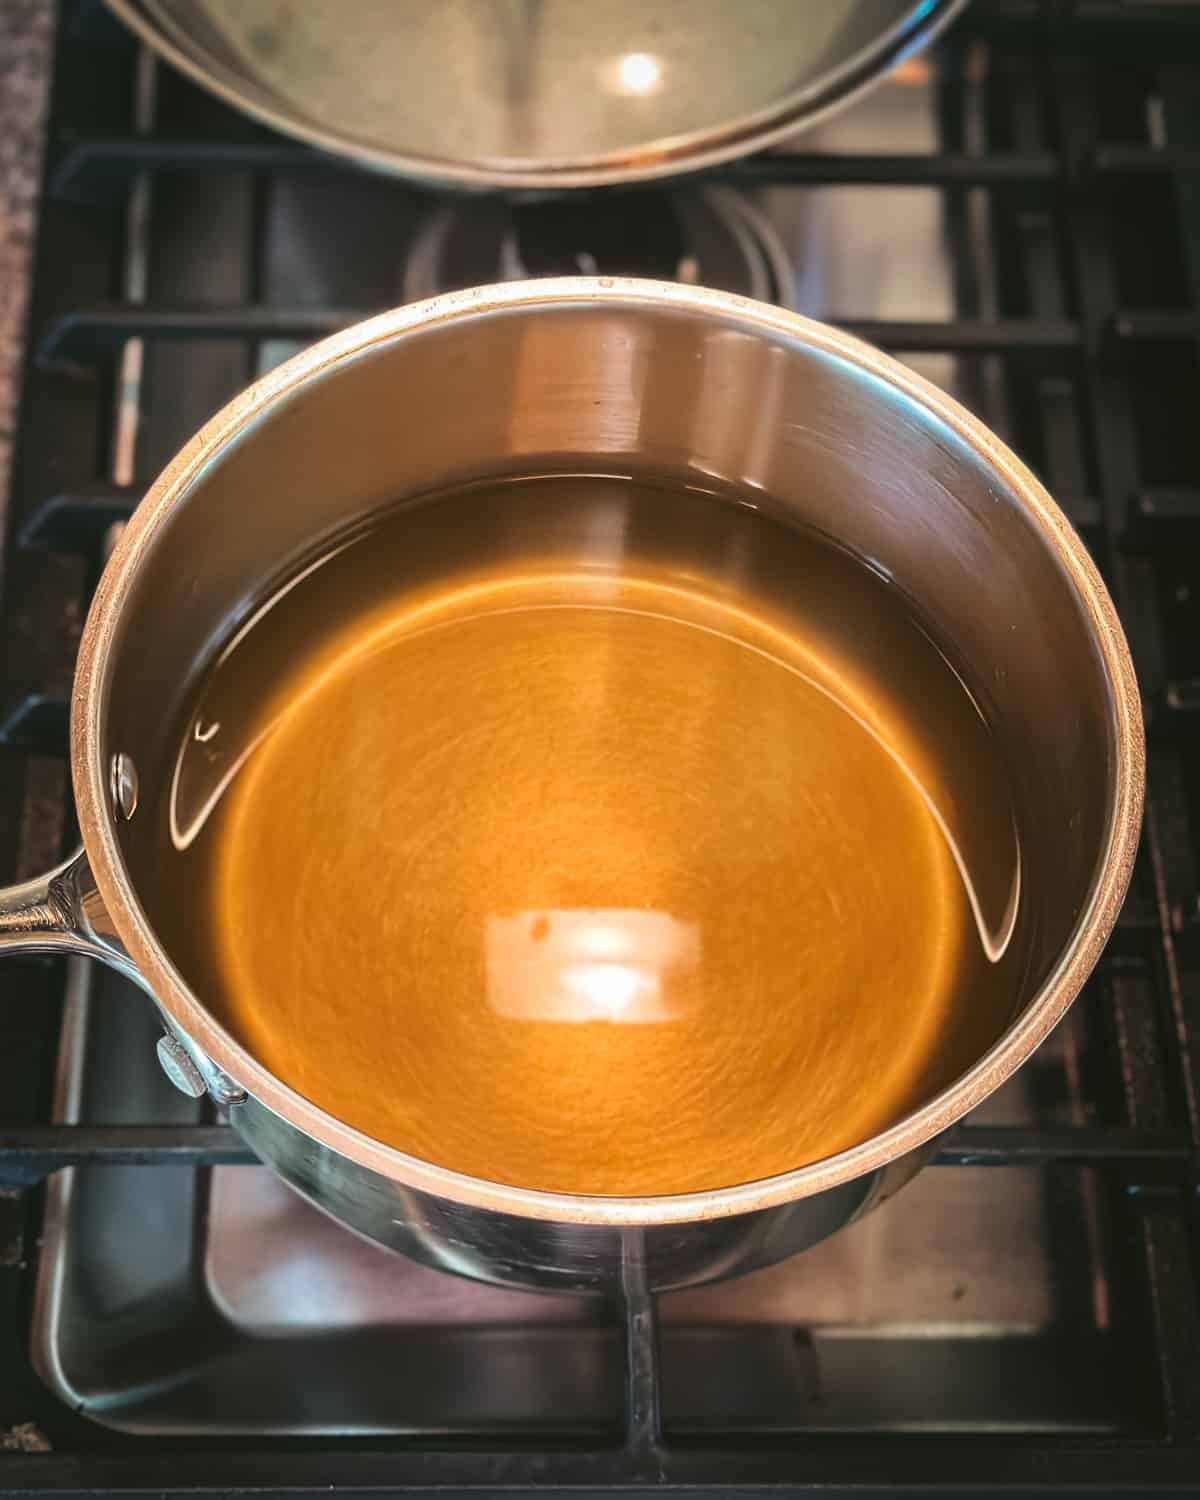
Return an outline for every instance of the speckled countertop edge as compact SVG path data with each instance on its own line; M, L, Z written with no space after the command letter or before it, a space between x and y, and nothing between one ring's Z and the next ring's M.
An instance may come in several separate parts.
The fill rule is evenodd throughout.
M53 41L54 0L0 0L0 522L7 511L14 435L18 418L24 327L29 293Z

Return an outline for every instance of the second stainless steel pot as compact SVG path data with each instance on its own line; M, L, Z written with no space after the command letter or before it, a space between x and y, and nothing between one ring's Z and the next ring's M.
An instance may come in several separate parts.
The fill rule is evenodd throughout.
M141 503L102 580L83 637L72 704L72 764L84 853L59 870L0 896L0 946L93 954L136 978L158 1002L168 1033L167 1056L183 1082L203 1083L259 1157L319 1205L368 1237L444 1269L505 1283L606 1291L617 1285L633 1244L652 1289L689 1285L765 1265L809 1246L884 1198L917 1170L937 1136L1006 1079L1064 1014L1100 953L1126 889L1138 836L1143 780L1142 724L1130 660L1108 596L1076 536L1030 472L968 413L892 360L832 330L770 307L691 287L600 278L489 287L403 308L319 344L261 381L214 418L172 463ZM995 734L1020 783L1023 803L1023 891L1034 929L1027 984L1007 1033L956 1083L889 1130L837 1156L775 1178L704 1193L645 1199L593 1198L535 1191L464 1177L359 1135L283 1084L232 1039L183 980L145 912L139 851L150 787L185 695L217 643L291 557L398 498L486 475L578 469L647 472L762 489L781 507L868 557L919 603L928 621L992 687Z
M713 165L784 139L849 103L943 29L966 0L592 0L339 0L336 5L289 0L107 0L110 9L164 59L225 100L275 128L365 165L449 187L553 190L659 179Z

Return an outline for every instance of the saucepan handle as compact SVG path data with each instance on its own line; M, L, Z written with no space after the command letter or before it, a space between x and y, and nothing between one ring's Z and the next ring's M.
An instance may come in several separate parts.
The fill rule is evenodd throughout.
M102 961L155 997L123 945L105 908L83 849L48 873L0 890L0 953L45 953L84 956ZM164 1013L164 1034L158 1045L159 1060L170 1081L192 1098L207 1092L219 1105L230 1106L243 1102L247 1093L186 1037Z
M0 953L53 953L82 955L100 959L144 987L142 979L111 924L97 888L85 853L81 850L47 873L8 888L0 888Z

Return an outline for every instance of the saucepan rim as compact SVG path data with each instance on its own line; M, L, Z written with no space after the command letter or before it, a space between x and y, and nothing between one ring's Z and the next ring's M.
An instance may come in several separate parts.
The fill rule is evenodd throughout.
M263 1106L334 1151L398 1184L460 1203L541 1220L613 1226L683 1223L747 1213L819 1193L876 1170L923 1146L951 1126L1015 1071L1061 1019L1101 954L1128 886L1139 838L1144 778L1144 744L1140 702L1130 655L1113 604L1079 537L1040 483L1012 452L957 402L887 355L824 324L734 295L679 284L606 277L577 277L480 287L407 305L349 328L307 349L241 393L201 429L160 475L137 508L101 580L83 634L72 697L71 759L80 828L96 884L119 936L160 1005L189 1038ZM106 705L124 603L159 530L224 447L240 438L267 410L331 368L372 353L386 343L446 322L508 312L602 305L629 312L666 310L721 321L761 336L809 347L848 363L919 404L986 462L1021 505L1082 609L1106 681L1115 750L1108 794L1106 828L1090 890L1057 963L1006 1033L958 1080L890 1128L839 1154L776 1176L709 1191L651 1197L599 1197L522 1188L475 1178L408 1155L344 1124L284 1084L230 1036L176 972L143 911L121 853L110 806L106 760Z

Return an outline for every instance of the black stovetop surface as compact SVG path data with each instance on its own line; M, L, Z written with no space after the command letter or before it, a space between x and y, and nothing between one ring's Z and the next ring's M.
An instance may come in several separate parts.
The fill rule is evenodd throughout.
M78 634L111 535L163 462L220 403L299 344L412 295L500 275L582 269L683 276L776 298L849 327L912 362L976 409L1034 465L1084 535L1121 608L1148 706L1149 816L1133 888L1111 944L1066 1026L995 1102L947 1139L937 1165L878 1214L787 1266L728 1286L659 1298L657 1347L636 1336L626 1308L474 1289L381 1255L310 1213L246 1158L222 1122L168 1093L152 1068L153 1014L116 983L57 960L6 961L0 984L0 1491L140 1493L553 1487L1031 1492L1200 1489L1200 908L1200 3L1104 0L977 0L927 59L909 59L888 85L793 146L669 189L512 203L443 197L331 162L247 122L145 56L95 0L62 0L27 359L0 603L0 879L29 875L57 860L73 838L66 760L67 697Z

